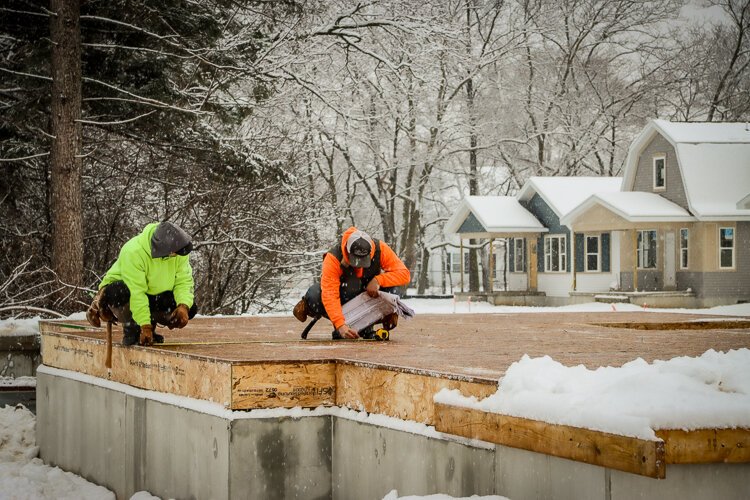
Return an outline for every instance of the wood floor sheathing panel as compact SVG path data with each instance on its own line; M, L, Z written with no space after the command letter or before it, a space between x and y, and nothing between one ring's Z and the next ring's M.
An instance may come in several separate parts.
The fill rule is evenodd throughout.
M402 321L388 342L364 341L331 341L331 324L321 319L305 341L299 338L303 325L290 316L231 317L227 318L198 317L182 330L157 329L165 338L165 344L151 347L122 347L122 330L115 326L112 369L105 368L106 347L104 329L89 328L83 321L58 320L40 321L43 363L47 365L109 379L138 387L218 402L231 409L340 405L433 425L438 421L433 395L444 387L481 398L496 392L497 383L511 364L526 356L535 357L547 355L566 366L583 365L592 370L601 366L619 366L640 357L648 362L682 356L699 356L711 348L718 351L750 347L749 318L735 318L730 323L725 317L647 312L557 313L420 315L410 321ZM724 445L740 450L709 449L716 444L704 433L671 434L674 444L665 439L667 462L674 463L750 460L747 453L749 430L740 428L736 433L721 433Z

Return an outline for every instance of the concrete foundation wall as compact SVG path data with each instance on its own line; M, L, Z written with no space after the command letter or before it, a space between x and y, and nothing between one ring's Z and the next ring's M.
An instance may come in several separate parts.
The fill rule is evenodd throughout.
M290 498L313 499L332 499L331 469L332 465L332 443L331 416L318 416L299 419L286 418L270 419L244 419L231 421L230 464L228 476L224 473L224 478L230 484L229 499L286 499Z
M400 496L442 493L457 497L494 494L494 451L473 447L451 441L436 439L334 417L333 472L333 499L382 499L391 489L397 489Z
M41 360L39 335L5 335L0 330L0 376L5 377L17 378L24 376L34 376L37 368Z
M290 418L231 419L132 395L119 390L82 381L42 370L37 375L37 439L42 460L80 475L115 492L119 498L129 498L135 491L146 490L163 498L220 499L380 499L394 488L402 496L441 493L456 497L495 494L517 500L554 498L562 500L691 499L720 498L728 500L750 498L750 464L668 465L666 480L657 480L528 451L499 446L477 447L458 440L434 438L329 415Z

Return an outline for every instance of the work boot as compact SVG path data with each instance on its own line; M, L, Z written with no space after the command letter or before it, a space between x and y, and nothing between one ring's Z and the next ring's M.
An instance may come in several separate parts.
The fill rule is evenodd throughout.
M360 337L367 340L371 340L375 338L375 334L373 329L372 326L370 326L365 328L359 332L358 333Z
M399 317L397 313L394 312L384 317L383 322L383 328L387 330L393 330L397 326Z
M126 331L123 336L122 345L125 346L129 346L138 344L140 339L140 332Z
M305 299L303 298L294 306L293 311L293 316L301 322L305 322L308 316L310 315L307 306Z
M156 331L156 322L152 320L151 326L152 324L153 338L153 343L163 343L164 339L163 335L157 334Z

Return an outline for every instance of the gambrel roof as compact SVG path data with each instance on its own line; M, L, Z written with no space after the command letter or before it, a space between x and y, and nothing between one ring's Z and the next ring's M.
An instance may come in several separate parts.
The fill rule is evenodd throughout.
M744 201L750 188L750 129L746 123L708 123L672 122L652 119L630 146L625 165L623 191L631 191L635 181L639 155L658 132L674 147L685 190L689 211L699 220L750 220L750 209Z

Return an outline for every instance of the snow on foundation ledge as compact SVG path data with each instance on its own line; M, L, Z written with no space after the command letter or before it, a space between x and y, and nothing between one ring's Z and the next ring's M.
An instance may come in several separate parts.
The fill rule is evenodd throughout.
M496 393L480 401L473 397L464 397L459 391L443 389L433 398L437 403L599 431L647 440L658 440L654 430L667 429L695 430L704 429L750 428L750 349L744 348L723 353L710 350L698 357L677 357L667 361L658 360L650 364L640 358L618 367L601 367L591 371L582 365L566 367L547 356L536 358L525 357L511 365L500 382Z

